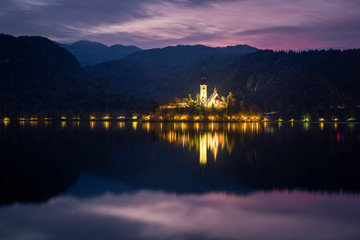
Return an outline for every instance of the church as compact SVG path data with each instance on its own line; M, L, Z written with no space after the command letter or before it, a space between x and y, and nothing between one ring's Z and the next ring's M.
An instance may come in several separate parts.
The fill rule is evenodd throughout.
M226 102L224 97L220 97L215 86L213 93L208 97L207 93L207 89L205 73L205 69L203 68L202 76L201 77L200 94L201 95L197 96L197 100L200 106L208 108L214 107L217 108L225 108L226 106ZM190 96L190 99L184 98L173 98L172 100L164 102L159 108L162 109L183 108L185 108L189 107L189 101L191 98Z
M208 107L214 107L219 108L226 107L226 102L225 104L224 98L221 98L218 93L216 87L214 88L214 92L213 92L208 99L207 94L207 89L205 73L205 68L203 68L202 77L201 76L200 95L200 102L201 106Z

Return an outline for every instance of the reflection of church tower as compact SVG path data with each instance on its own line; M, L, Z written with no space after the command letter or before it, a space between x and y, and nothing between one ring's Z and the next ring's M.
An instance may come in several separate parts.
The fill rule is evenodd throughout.
M205 166L207 162L207 138L206 134L200 134L200 157L199 162L200 160L200 165Z
M200 102L201 106L205 106L206 108L207 104L207 86L205 80L206 80L205 73L205 68L203 68L202 76L201 78L202 82L201 80L200 91Z

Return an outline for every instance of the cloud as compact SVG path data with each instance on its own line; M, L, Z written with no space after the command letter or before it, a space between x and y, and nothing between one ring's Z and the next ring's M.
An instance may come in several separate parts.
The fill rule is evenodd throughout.
M212 46L221 46L239 44L247 44L262 48L287 49L334 47L349 48L360 47L359 27L360 23L360 1L350 0L339 1L331 0L304 0L300 1L286 0L224 0L134 0L130 1L112 0L105 1L99 0L10 0L0 2L0 29L5 33L16 35L42 35L61 42L72 42L83 39L98 41L108 44L120 43L137 45L144 48L161 47L171 44L204 44Z
M293 34L304 33L310 30L310 28L294 26L277 26L279 27L275 27L256 29L248 29L237 33L237 35L242 36L262 35L263 34Z

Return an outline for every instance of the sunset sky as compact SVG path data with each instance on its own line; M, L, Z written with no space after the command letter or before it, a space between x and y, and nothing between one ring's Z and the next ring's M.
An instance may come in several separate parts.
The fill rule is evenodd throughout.
M283 49L344 48L360 48L360 0L354 0L150 0L30 0L0 0L0 32L15 35L40 35L64 43L69 43L81 40L88 40L101 42L108 45L116 44L135 45L144 49L171 45L186 44L202 44L210 46L223 46L241 44L246 44L263 49L267 48L276 50Z

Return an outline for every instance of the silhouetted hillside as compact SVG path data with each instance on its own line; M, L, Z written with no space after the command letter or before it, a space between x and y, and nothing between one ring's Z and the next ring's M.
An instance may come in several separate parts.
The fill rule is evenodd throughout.
M56 47L53 42L46 38L38 36L39 37L32 37L22 36L18 38L27 42L36 47L37 50L41 52L44 57L52 64L56 65L66 72L70 74L75 74L80 75L83 71L77 59L66 50L62 48Z
M220 47L222 50L227 52L239 54L246 54L256 52L260 50L256 48L248 45L238 45L234 46Z
M240 45L232 47L222 48L214 48L201 45L189 46L179 45L177 46L171 46L160 49L152 49L134 53L124 58L126 60L135 61L144 64L154 66L166 66L187 71L184 69L180 69L189 65L189 63L197 62L204 59L211 58L225 57L230 56L235 54L233 53L249 53L249 49L248 46L242 46ZM252 48L252 52L256 52L258 50L256 48Z
M82 40L71 44L59 44L64 47L76 57L82 66L95 64L100 63L105 61L122 59L126 56L135 52L141 51L141 49L135 46L125 46L117 44L110 47L100 43L96 42L86 41Z
M228 91L232 91L236 95L260 107L265 111L315 111L340 105L353 106L360 103L360 50L348 50L344 51L336 50L321 51L289 52L260 51L256 53L250 54L244 59L234 63L224 69L218 73L213 77L219 82L223 82L218 86Z
M179 96L187 97L190 92L194 97L198 91L200 74L205 65L207 74L212 76L226 66L244 57L246 54L236 54L225 51L221 48L213 48L200 45L192 46L178 46L174 47L168 47L160 49L154 49L146 50L132 54L120 61L111 61L91 66L84 67L91 75L104 75L109 77L112 81L117 91L124 94L133 94L136 96L143 96L157 99L158 100L164 100ZM210 84L217 85L210 77L208 80Z
M105 77L92 77L82 70L74 56L69 53L66 49L60 47L48 39L40 37L16 37L2 34L0 37L0 115L3 116L48 116L58 116L62 114L70 115L75 114L103 113L102 112L110 113L114 111L128 111L146 107L146 103L143 107L142 102L136 99L123 97L115 93L112 83Z
M240 100L244 100L248 103L257 105L265 111L273 111L312 112L322 109L333 108L339 106L349 106L354 107L360 103L360 50L350 50L342 51L338 50L295 52L276 52L268 50L247 54L235 54L226 52L219 48L211 48L199 45L197 46L180 46L148 50L132 54L126 57L126 61L108 62L84 68L92 75L99 74L109 76L118 92L131 93L138 96L147 96L162 100L170 99L174 97L186 97L190 92L195 99L195 94L199 92L200 77L203 65L205 65L209 95L216 86L220 95L226 96L230 91Z

